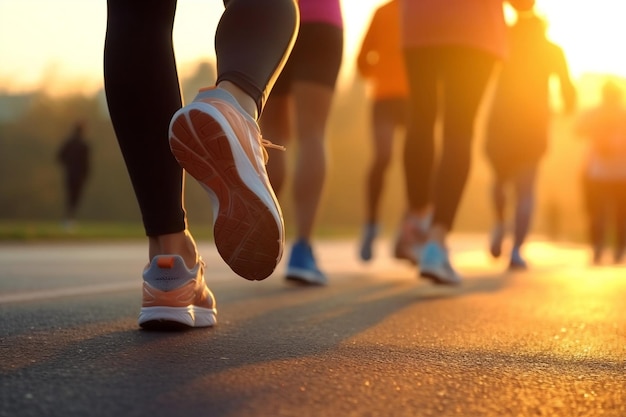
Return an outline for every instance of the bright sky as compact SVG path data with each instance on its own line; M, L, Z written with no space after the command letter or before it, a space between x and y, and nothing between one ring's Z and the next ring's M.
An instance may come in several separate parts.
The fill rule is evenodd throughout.
M44 83L49 86L52 93L67 90L94 91L102 86L102 53L106 20L106 0L0 0L0 92L14 92L32 89ZM622 0L537 0L537 8L549 21L549 36L563 47L569 60L572 73L576 77L585 72L601 72L626 76L626 55L622 53L626 39L626 2ZM214 56L213 33L223 7L222 0L179 0L174 35L177 59L181 68L181 76L186 74L186 64L195 63L200 59ZM368 25L373 9L385 0L342 0L345 23L345 54L342 77L353 71L354 56L357 50L364 30Z

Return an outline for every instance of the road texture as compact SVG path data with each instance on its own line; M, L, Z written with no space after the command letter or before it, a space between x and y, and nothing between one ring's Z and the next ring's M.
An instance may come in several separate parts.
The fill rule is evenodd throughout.
M248 282L232 274L208 242L200 246L208 264L207 279L218 300L218 324L215 328L173 333L141 331L136 323L140 302L140 273L147 255L142 243L86 243L15 245L0 245L0 417L45 416L151 416L295 417L392 416L626 416L626 266L589 267L587 250L580 246L534 240L526 249L532 268L527 272L507 273L505 260L491 261L485 251L484 237L458 235L452 241L455 264L466 279L459 288L442 288L418 279L414 267L390 259L389 241L379 241L375 260L366 266L356 259L356 242L347 240L321 241L316 254L331 280L326 288L309 288L290 285L283 278L284 263L264 282Z

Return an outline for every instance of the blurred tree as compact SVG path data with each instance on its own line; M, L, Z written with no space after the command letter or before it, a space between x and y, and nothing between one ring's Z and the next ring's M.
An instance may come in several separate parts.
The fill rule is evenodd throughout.
M211 61L204 61L197 64L193 73L187 78L183 79L182 84L183 99L185 103L192 101L200 88L211 86L215 83L217 76L216 64Z
M0 219L59 220L63 207L62 179L54 158L58 146L68 127L78 118L85 120L92 146L93 166L91 179L84 198L81 214L85 221L111 221L140 222L139 213L106 108L103 91L92 96L72 95L60 97L35 92L27 98L28 106L20 99L21 116L0 118ZM361 80L351 76L340 83L328 125L329 179L319 219L320 231L355 235L359 232L364 189L363 180L371 150L367 118L369 105L365 92L365 86ZM552 127L555 140L544 165L543 181L539 188L543 200L557 199L564 209L558 212L561 238L580 237L583 223L577 187L562 181L576 177L582 148L569 134L570 128L557 119ZM488 225L486 194L489 175L483 159L477 154L457 221L459 231L484 232ZM403 183L400 164L396 164L389 173L389 182L381 219L386 229L392 230L403 207ZM186 206L191 224L206 224L206 230L210 230L211 212L210 201L195 180L187 178ZM188 76L180 79L185 100L193 99L198 89L215 82L215 63L202 61ZM542 206L537 209L545 215L538 219L536 232L549 232L553 214ZM581 92L589 85L596 86L597 80L590 78L581 81ZM291 218L290 206L283 207L289 234ZM480 122L476 145L478 153L482 135ZM0 108L4 99L0 94ZM291 201L287 195L284 201Z

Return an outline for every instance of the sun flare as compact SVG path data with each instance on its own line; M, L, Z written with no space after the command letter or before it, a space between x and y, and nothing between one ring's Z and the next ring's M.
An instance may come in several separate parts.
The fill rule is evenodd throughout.
M17 91L42 85L53 85L59 88L72 85L79 89L101 85L102 74L102 51L106 19L106 4L102 2L76 2L72 0L60 0L53 2L38 2L38 7L33 9L28 2L17 0L1 0L0 5L0 39L11 39L11 42L0 42L0 59L3 63L0 73L0 91ZM626 57L620 53L626 39L626 27L623 23L626 13L626 2L622 0L536 0L536 10L547 20L549 37L563 48L569 61L572 74L576 78L589 72L618 75L626 78ZM179 64L184 65L213 54L211 38L223 7L222 1L190 1L181 3L176 17L175 37ZM375 8L388 0L341 0L345 23L345 52L342 71L343 79L353 73L355 55ZM74 12L71 19L62 18L66 23L59 27L57 15L68 8L62 5L67 4Z
M626 3L622 0L596 0L592 2L581 0L537 0L537 12L544 17L548 24L548 36L563 48L569 63L572 74L577 77L585 73L596 73L611 74L626 77L626 57L622 52L626 38L626 27L623 23L626 13Z

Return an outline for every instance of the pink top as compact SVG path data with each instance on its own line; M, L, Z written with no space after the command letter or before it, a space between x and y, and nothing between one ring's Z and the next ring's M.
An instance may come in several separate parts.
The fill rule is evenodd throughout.
M486 51L500 58L505 58L508 53L506 35L506 25L503 8L503 0L401 0L402 32L403 46L408 47L455 45L473 47Z
M334 25L340 28L343 28L343 23L340 0L299 0L300 17L301 23L311 22L326 23Z

